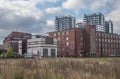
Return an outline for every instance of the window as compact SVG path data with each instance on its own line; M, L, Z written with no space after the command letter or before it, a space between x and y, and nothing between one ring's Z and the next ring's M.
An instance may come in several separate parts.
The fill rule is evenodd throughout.
M54 37L54 42L57 41L56 37L55 39Z
M81 42L83 39L83 37L80 37Z
M69 31L66 31L66 35L69 35Z
M103 32L102 37L104 37L104 33Z
M60 41L60 37L58 37L58 41Z
M97 37L96 40L97 41L98 41Z
M55 57L56 56L55 51L55 49L51 49L51 57Z
M100 32L99 35L100 36L101 36Z
M83 43L81 41L80 45L83 46Z
M69 42L66 42L66 46L69 46Z
M114 43L116 41L114 38Z
M102 37L102 42L104 42L104 39Z
M66 40L69 40L69 37L66 37Z
M96 36L98 36L98 33L96 33Z
M48 49L43 49L43 57L48 57Z
M108 39L108 43L110 43L110 39Z
M58 32L58 35L60 35L60 32Z
M105 39L105 42L107 42L107 39Z
M111 37L112 39L112 35L111 33Z
M101 38L99 38L99 42L101 42Z
M56 36L56 33L54 33L54 36Z
M99 47L101 47L101 44L99 42Z
M64 32L62 32L62 35L64 35Z
M113 40L111 40L111 43L113 43Z

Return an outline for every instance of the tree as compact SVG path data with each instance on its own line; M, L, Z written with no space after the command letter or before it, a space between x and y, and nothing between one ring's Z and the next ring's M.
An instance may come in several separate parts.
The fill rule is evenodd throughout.
M7 50L7 57L11 57L13 52L12 47L9 47Z

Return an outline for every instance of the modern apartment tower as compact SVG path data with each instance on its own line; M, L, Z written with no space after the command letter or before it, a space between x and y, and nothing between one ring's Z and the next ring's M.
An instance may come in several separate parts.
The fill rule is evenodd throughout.
M105 21L105 31L108 33L113 33L113 24L111 20L107 21Z
M83 20L86 25L95 25L96 26L96 30L99 31L105 32L105 19L103 14L101 13L97 13L90 15L86 15L85 13L84 18L84 20Z
M56 16L55 21L55 26L57 31L63 31L68 30L74 28L75 28L75 20L76 22L75 17L73 17L69 15L70 16L64 16L60 17Z

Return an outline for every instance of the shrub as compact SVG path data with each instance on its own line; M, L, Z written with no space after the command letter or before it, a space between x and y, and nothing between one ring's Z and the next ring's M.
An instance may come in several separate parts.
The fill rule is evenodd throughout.
M11 47L10 46L7 50L7 58L11 58L13 51Z
M6 54L7 56L6 52L5 52L1 54L0 57L1 58L6 58Z

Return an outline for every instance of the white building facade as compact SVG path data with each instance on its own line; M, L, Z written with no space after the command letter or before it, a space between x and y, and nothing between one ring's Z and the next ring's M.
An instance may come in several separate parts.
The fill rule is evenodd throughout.
M37 58L44 57L57 57L57 40L47 36L35 35L34 36L33 34L32 39L28 39L27 42L27 53L29 53L33 55L33 57L39 57ZM21 48L20 50L21 46L19 46L19 52L21 52Z

